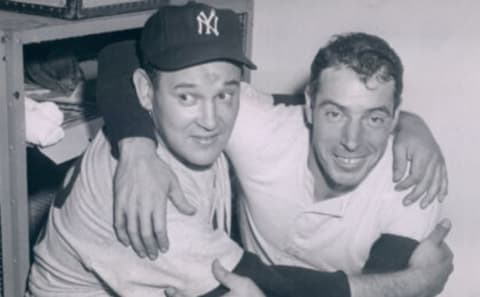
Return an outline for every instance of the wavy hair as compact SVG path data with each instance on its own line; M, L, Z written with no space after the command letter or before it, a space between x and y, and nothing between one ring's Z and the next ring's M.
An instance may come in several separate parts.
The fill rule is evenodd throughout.
M400 104L403 85L403 66L399 57L386 41L376 36L360 32L354 32L334 36L325 47L321 48L316 55L312 63L309 84L310 96L314 98L320 86L319 76L325 68L345 66L356 72L361 81L367 85L368 80L374 78L381 83L385 83L394 80L395 85L394 90L394 108L397 108Z

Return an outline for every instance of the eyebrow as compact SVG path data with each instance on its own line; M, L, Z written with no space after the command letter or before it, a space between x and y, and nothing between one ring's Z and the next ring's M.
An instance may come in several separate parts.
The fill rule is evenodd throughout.
M190 83L189 83L180 83L174 86L174 88L175 90L185 88L194 88L198 85Z
M377 111L386 113L388 116L392 116L392 112L385 106L383 106L374 108L368 110L369 113L372 113Z
M180 83L174 86L175 91L176 90L184 88L194 88L198 86L197 84L191 83ZM239 86L241 81L233 79L235 80L230 80L225 82L224 85L225 86Z
M333 105L340 109L343 113L344 112L347 110L347 107L343 105L337 103L330 99L326 99L317 105L317 108L321 108L327 105ZM392 113L387 106L383 105L385 106L375 107L367 110L367 113L377 112L375 111L383 112L389 115L390 116L392 116Z
M240 81L235 79L233 80L231 80L224 83L224 86L240 86Z
M324 100L315 107L320 108L321 108L328 105L333 105L342 110L343 112L346 108L346 107L337 103L332 100L328 99L326 99Z

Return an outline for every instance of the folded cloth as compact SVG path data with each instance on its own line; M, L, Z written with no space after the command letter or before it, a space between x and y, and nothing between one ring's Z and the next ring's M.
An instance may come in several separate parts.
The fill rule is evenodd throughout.
M61 126L63 120L63 114L55 103L51 102L44 102L40 103L35 101L28 97L25 97L26 137L27 142L41 147L45 147L56 143L64 137L64 132Z

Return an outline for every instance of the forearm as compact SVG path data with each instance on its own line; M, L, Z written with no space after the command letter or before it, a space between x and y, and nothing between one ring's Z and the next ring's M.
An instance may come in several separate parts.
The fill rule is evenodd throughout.
M155 141L153 126L152 122L147 112L140 107L136 98L137 97L129 98L127 94L123 97L119 95L114 102L102 102L102 100L109 101L113 96L110 97L106 96L105 99L99 99L99 106L104 104L108 105L100 110L102 114L106 128L106 135L111 144L113 150L115 153L118 149L119 142L124 139L134 137L140 137L149 139Z
M373 274L349 276L349 280L351 295L351 297L431 297L427 279L428 275L425 275L424 271L413 269L403 270L403 271L381 274Z
M146 156L150 157L155 154L156 150L156 142L152 139L148 137L142 137L131 137L120 139L118 142L118 147L120 154L121 158L132 158L133 162L138 156Z
M265 295L271 297L276 296L307 297L318 297L322 296L337 297L349 297L350 295L347 276L342 272L326 273L298 267L271 265L264 264L256 255L246 252L245 251L239 263L233 270L234 273L249 278L263 291ZM205 297L221 296L227 290L222 287L218 287L204 296Z

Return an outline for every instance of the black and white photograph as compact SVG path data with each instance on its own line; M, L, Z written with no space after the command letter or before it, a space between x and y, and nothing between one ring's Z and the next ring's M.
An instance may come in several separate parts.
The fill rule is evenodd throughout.
M0 0L0 297L142 297L146 296L187 297L480 297L480 203L475 190L480 164L479 110L480 78L480 3L472 0L413 1L367 0Z

